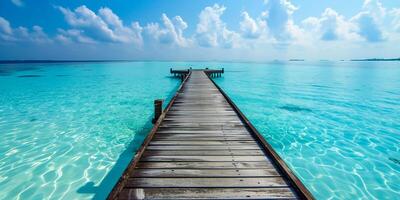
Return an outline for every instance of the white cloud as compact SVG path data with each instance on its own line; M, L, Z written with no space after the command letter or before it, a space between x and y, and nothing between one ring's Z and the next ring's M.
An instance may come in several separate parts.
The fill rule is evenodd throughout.
M277 40L286 40L294 38L292 37L297 37L295 33L298 33L298 27L293 23L292 16L293 12L297 10L298 8L292 4L289 0L270 0L266 2L267 8L263 15L266 19L269 33Z
M188 45L188 40L183 36L183 32L188 26L186 22L179 16L174 16L173 20L169 19L167 15L163 13L161 19L163 23L163 27L162 27L157 23L151 23L146 26L146 31L150 36L151 37L160 43L165 44L175 44L179 46L183 47Z
M371 42L379 42L384 40L384 37L382 32L377 22L376 18L368 12L360 12L360 13L353 17L352 21L356 23L358 28L357 33L365 39L366 41Z
M328 41L337 40L359 41L376 42L380 42L385 40L386 33L384 32L383 25L386 15L386 10L379 0L365 0L361 9L361 11L351 18L347 19L329 7L322 13L320 18L310 17L302 21L302 27L306 30L310 31L317 35L322 40Z
M73 11L62 7L57 8L63 13L67 23L73 27L73 29L79 30L81 36L87 38L92 38L92 40L96 40L106 42L133 43L139 46L142 42L142 38L141 35L142 29L137 22L133 22L130 26L124 26L121 19L108 8L101 8L97 14L83 5L77 8ZM71 31L75 33L77 31Z
M10 24L5 18L1 17L0 18L0 39L4 41L11 42L22 42L22 41L26 42L43 43L47 43L52 41L44 32L41 26L36 26L36 25L32 27L32 31L25 27L22 27L12 28Z
M7 20L2 17L0 17L0 33L7 34L12 34L12 30L10 24Z
M22 0L11 0L11 2L15 5L19 7L23 6L24 4Z
M385 40L385 34L382 29L382 24L386 15L386 10L382 4L379 0L365 0L363 4L362 10L350 20L357 25L357 33L367 41L370 42L380 42Z
M392 25L394 30L398 32L400 32L400 8L395 8L390 11L391 18L392 16L391 25Z
M211 7L207 7L202 10L199 16L199 22L197 25L196 31L195 38L198 44L203 47L219 47L230 48L238 45L238 41L239 35L235 32L228 29L225 23L221 20L221 16L224 12L226 8L224 6L220 6L217 4L215 4Z
M339 14L334 10L330 8L326 8L319 18L313 17L309 17L302 21L302 27L306 30L316 35L320 39L325 41L346 40L358 40L359 36L355 32L356 26L347 20L346 21L345 17Z
M240 23L240 27L241 35L245 38L256 39L260 37L263 32L264 34L266 26L266 22L263 20L259 19L256 21L255 19L251 18L247 12L242 12L242 15L243 19Z
M93 44L97 43L96 41L89 37L85 35L83 31L78 29L72 29L66 30L62 29L58 29L59 34L56 36L56 40L57 40L63 43L70 43L74 42L81 43L89 44Z
M362 7L363 11L366 11L370 13L374 18L378 19L382 19L386 14L386 10L383 6L383 4L379 1L381 0L365 0Z
M30 39L31 40L38 43L43 43L50 42L52 41L45 32L44 32L42 27L38 26L33 26L32 28L32 32L30 32L28 36Z

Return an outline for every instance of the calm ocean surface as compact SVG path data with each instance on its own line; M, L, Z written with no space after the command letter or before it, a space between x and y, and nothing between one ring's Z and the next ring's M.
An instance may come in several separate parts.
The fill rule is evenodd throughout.
M116 63L4 64L0 66L0 199L104 199L113 186L152 126L150 122L153 113L153 100L159 98L170 99L181 81L169 77L169 66L224 67L226 71L222 78L215 79L318 199L400 199L400 62L296 62L256 64L252 63L220 63L128 62L114 62Z

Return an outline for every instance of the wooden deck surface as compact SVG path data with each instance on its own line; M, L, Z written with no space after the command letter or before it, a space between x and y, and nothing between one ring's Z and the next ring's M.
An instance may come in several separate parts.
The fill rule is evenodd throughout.
M108 199L297 199L301 197L293 185L272 160L255 136L250 133L242 119L220 91L203 71L192 71L163 118L135 158L130 167L121 178L110 195Z

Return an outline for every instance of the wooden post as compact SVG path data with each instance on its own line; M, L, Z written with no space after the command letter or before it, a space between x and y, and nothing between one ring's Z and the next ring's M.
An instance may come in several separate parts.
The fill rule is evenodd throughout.
M162 106L163 100L161 99L158 99L154 100L154 117L152 121L153 125L156 122L161 115L163 111L162 110Z

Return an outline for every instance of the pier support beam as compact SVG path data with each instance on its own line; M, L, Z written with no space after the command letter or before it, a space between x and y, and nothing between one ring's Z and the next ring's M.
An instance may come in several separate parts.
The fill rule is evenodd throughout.
M152 121L153 125L156 122L161 115L162 113L162 106L163 100L161 99L157 99L155 100L154 101L154 117Z

